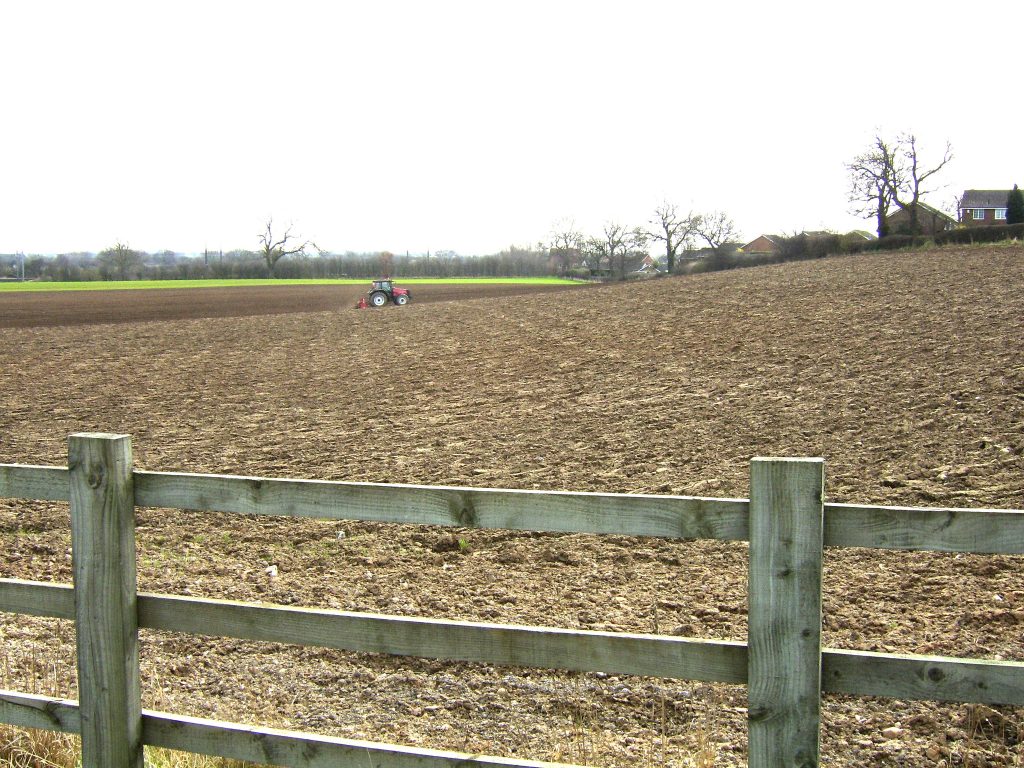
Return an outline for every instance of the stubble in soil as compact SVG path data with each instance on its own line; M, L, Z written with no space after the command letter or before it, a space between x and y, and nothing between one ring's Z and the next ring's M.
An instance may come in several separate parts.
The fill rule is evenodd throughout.
M828 500L899 505L1024 508L1024 301L1024 253L1017 247L847 258L548 294L467 299L369 311L335 307L297 312L0 329L0 461L62 465L69 432L103 431L133 434L137 467L142 469L382 482L746 497L749 459L759 455L823 456ZM139 587L147 591L418 616L745 640L747 548L738 544L315 522L145 509L139 511ZM717 766L745 764L745 691L739 687L394 658L146 632L144 638L145 705L185 713L405 744L615 766L690 763L702 747L714 752ZM1024 558L829 549L825 560L824 645L840 648L1024 661ZM1022 709L826 696L823 706L823 763L857 766L1020 765ZM0 501L2 576L70 582L68 513L58 504ZM73 675L73 635L67 625L5 616L2 630L10 687L27 689L31 653L48 654Z

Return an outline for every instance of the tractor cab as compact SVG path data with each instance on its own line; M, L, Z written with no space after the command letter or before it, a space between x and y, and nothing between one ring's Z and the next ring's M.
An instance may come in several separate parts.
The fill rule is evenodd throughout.
M384 279L372 281L373 290L383 291L389 294L392 292L392 281L389 279Z

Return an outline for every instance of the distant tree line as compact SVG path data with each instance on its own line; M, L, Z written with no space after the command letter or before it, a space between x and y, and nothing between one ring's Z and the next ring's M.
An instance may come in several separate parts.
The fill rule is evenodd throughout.
M370 278L385 275L399 277L537 277L550 275L623 279L649 257L649 246L665 252L653 260L660 271L675 272L679 258L704 256L731 243L738 234L732 220L724 212L681 214L675 205L665 202L655 210L652 219L643 226L628 227L617 222L607 222L598 236L587 236L565 221L556 224L547 243L525 246L512 245L498 253L481 256L464 256L450 250L401 255L386 251L367 253L332 253L319 248L313 241L294 235L290 226L282 230L269 218L258 237L258 250L205 251L201 256L165 250L153 253L136 250L120 241L98 253L81 252L47 255L0 254L0 278L24 278L28 280L68 281L283 278L290 279Z
M825 254L901 248L923 241L921 210L924 196L934 191L935 178L954 157L948 141L941 156L925 162L913 133L904 133L893 139L877 134L867 149L845 165L850 175L849 201L855 214L874 219L880 240L867 243L830 233L801 234L782 239L777 252L769 256L739 253L739 232L732 218L723 211L685 212L667 200L657 207L648 221L636 227L608 220L598 234L583 233L569 219L554 224L547 241L531 246L512 246L493 255L463 256L449 250L415 254L328 252L292 233L291 225L282 231L269 218L258 238L258 250L207 251L199 257L166 250L147 254L120 242L98 253L79 252L48 256L0 253L0 279L50 280L54 281L279 278L298 279L396 277L529 277L550 275L625 279L650 266L668 274L731 268L765 262L817 258ZM1024 194L1015 186L1007 201L1007 227L990 234L998 239L1017 233L1013 226L1024 221ZM934 242L980 242L991 237L975 228L970 234L948 233L934 236ZM906 234L890 234L888 216L895 209L906 213Z
M562 220L555 225L551 233L548 248L559 275L575 275L606 276L625 280L631 272L636 272L640 262L650 255L649 249L653 248L660 252L653 260L660 272L677 273L679 260L702 257L724 250L735 250L739 233L735 223L725 212L715 211L706 213L682 212L675 204L665 201L656 208L651 219L643 225L630 227L615 221L606 221L599 235L589 236L578 230L572 220Z
M386 274L403 277L529 277L555 275L557 268L549 251L544 246L528 247L512 246L496 254L483 256L463 256L447 249L431 253L395 255L387 252L337 254L326 252L292 254L275 262L272 273L264 252L252 250L209 251L199 256L182 254L167 250L154 253L134 250L121 242L98 253L80 252L49 255L0 254L0 278L14 279L22 277L22 260L25 280L70 281L270 278L307 279L343 278L372 278Z

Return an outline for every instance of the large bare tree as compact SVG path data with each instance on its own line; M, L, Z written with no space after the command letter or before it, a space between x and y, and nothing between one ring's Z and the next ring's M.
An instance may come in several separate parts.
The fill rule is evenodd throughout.
M293 235L291 224L281 235L275 235L273 231L273 221L271 217L266 224L265 231L259 235L261 246L261 252L267 265L271 277L273 277L277 263L284 257L291 255L305 254L307 248L316 245L307 239L299 244L299 239Z
M565 274L572 267L574 262L582 258L585 238L575 227L575 222L571 220L560 220L553 225L550 235L549 254L558 266L560 274Z
M607 247L605 242L602 238L596 237L589 237L584 240L581 247L581 254L584 264L593 271L600 270L602 265L607 259Z
M599 258L607 260L609 271L623 281L626 274L626 259L643 251L646 246L648 236L646 232L639 228L630 229L624 225L614 222L607 222L603 228L603 236L598 238L591 238L588 250Z
M625 272L625 259L630 247L630 232L626 226L614 222L607 222L603 228L603 241L605 248L605 254L608 261L609 270L614 274L617 270L619 278L624 280Z
M647 234L651 239L663 243L665 249L667 272L671 275L675 268L675 262L680 249L685 249L689 247L696 232L696 226L701 218L691 212L684 216L679 213L677 206L666 201L655 209L654 216L649 223L651 227Z
M936 189L925 189L924 185L953 159L951 144L947 141L942 158L927 168L919 158L916 137L912 134L905 134L899 138L898 143L902 156L902 163L904 170L904 179L902 187L894 186L892 190L892 200L901 209L907 211L909 218L910 234L915 235L920 234L921 230L918 214L918 204L922 196Z
M907 213L909 234L920 235L919 205L923 196L936 190L930 187L933 177L953 159L951 145L947 142L941 159L928 163L922 161L915 134L900 134L895 141L889 141L881 136L876 136L869 150L855 158L847 167L851 174L850 202L854 204L854 212L867 218L876 217L879 238L889 234L886 220L892 205Z
M739 233L734 221L723 211L714 211L709 213L697 216L694 225L695 234L705 240L710 248L717 249L738 237Z
M893 201L892 189L902 186L904 182L902 167L896 163L896 150L892 145L880 136L876 136L870 149L856 157L846 166L851 175L851 186L848 198L853 207L851 212L864 218L875 217L877 234L879 238L889 235L887 218Z

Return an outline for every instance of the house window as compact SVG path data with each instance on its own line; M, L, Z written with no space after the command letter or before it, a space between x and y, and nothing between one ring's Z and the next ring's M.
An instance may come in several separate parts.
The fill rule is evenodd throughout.
M984 220L985 216L985 209L972 209L972 219L977 221L978 220Z
M996 208L995 211L995 217L994 215L995 220L1006 220L1007 216L1007 208Z

